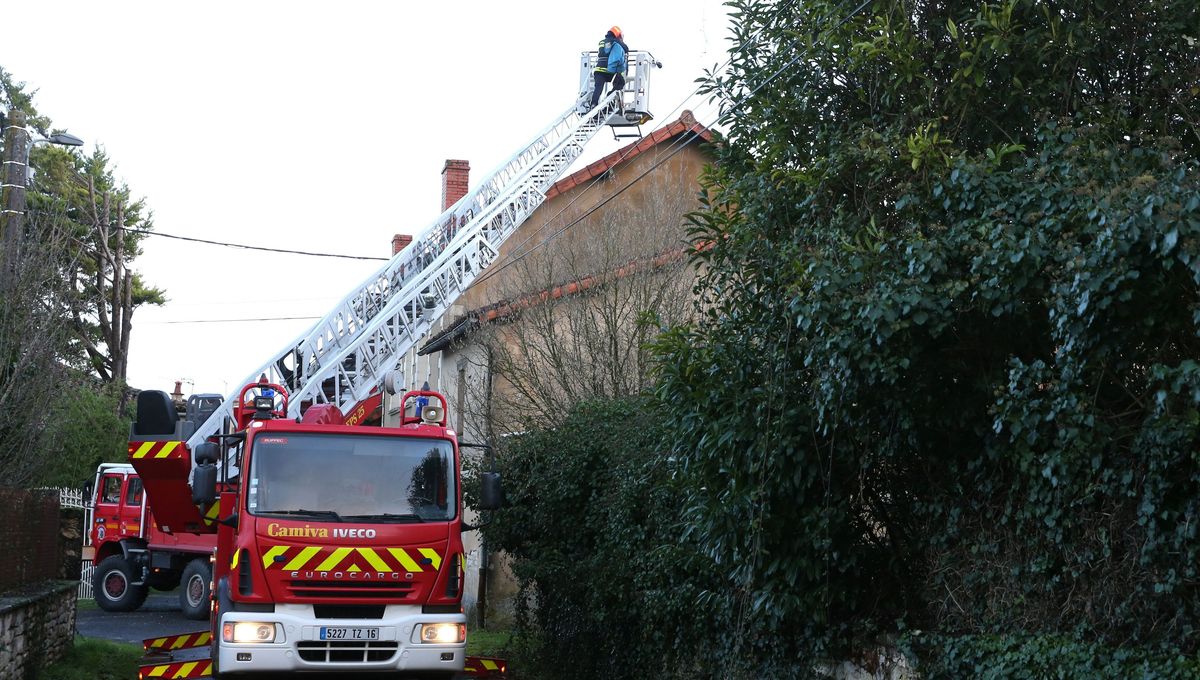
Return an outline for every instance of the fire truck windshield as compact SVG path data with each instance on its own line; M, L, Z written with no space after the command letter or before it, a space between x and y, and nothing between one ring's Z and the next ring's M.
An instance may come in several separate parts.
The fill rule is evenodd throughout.
M303 433L272 434L258 435L252 442L247 507L250 514L279 517L302 517L307 520L391 522L442 521L453 519L457 510L453 452L450 442L442 440L359 435Z

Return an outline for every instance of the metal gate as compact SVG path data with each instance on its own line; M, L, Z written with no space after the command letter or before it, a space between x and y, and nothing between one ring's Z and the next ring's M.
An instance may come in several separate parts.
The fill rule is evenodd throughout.
M81 573L80 580L77 591L77 599L93 599L93 589L92 585L95 566L91 560L81 560Z

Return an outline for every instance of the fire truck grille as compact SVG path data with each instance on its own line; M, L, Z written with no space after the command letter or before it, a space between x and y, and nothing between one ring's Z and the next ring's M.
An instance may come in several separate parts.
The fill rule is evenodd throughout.
M368 582L337 582L310 580L293 580L286 583L291 595L298 598L317 599L331 598L354 599L393 599L404 598L410 595L413 589L409 583Z
M387 662L398 653L399 643L394 641L298 641L297 646L299 655L302 660L312 663L326 663Z

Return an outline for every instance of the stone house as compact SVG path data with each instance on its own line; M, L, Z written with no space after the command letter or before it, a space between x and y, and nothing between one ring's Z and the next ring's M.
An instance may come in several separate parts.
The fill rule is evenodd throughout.
M711 158L704 146L713 136L686 110L680 118L555 183L544 202L505 242L497 259L435 324L433 334L407 354L401 366L409 390L427 384L448 396L451 423L463 443L494 443L532 423L550 423L581 399L635 393L647 384L649 367L643 343L659 325L682 321L691 313L694 276L686 257L685 215L699 208L699 177ZM463 534L467 560L464 606L476 614L479 594L488 592L489 613L503 614L505 597L513 592L512 583L494 563L489 569L476 532ZM443 211L467 192L469 163L448 159L443 170ZM399 418L395 399L384 401L384 424ZM393 253L407 245L409 238L398 234L393 241ZM463 449L466 456L478 449Z

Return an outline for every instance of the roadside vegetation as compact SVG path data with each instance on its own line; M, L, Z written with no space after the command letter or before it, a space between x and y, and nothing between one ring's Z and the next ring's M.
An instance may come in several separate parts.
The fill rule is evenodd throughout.
M728 114L716 162L704 179L703 207L691 217L692 262L700 273L694 323L677 325L652 342L659 369L651 396L578 404L550 424L530 422L496 454L510 503L483 529L490 544L508 552L522 589L519 623L527 633L510 664L538 678L806 678L834 660L872 666L904 659L926 677L1195 678L1200 647L1200 316L1196 302L1200 281L1200 13L1195 2L1099 2L871 3L735 1L731 68L706 89Z
M5 471L0 486L81 486L100 462L125 460L125 438L131 416L126 370L133 314L139 306L165 303L165 292L144 282L133 266L146 232L154 228L149 207L114 175L114 163L101 148L89 154L51 144L38 144L29 149L30 165L37 170L26 190L26 209L21 219L6 217L0 284L0 399L5 405L0 420L0 465ZM0 111L24 113L28 129L43 137L59 130L48 117L37 110L32 89L0 66Z
M140 645L118 643L95 639L88 639L77 637L70 653L63 659L41 670L36 680L129 680L137 677L138 671L137 661L142 657L143 650Z
M468 635L467 644L467 655L473 656L496 657L504 657L507 651L513 644L513 631L505 630L491 630L471 628Z

